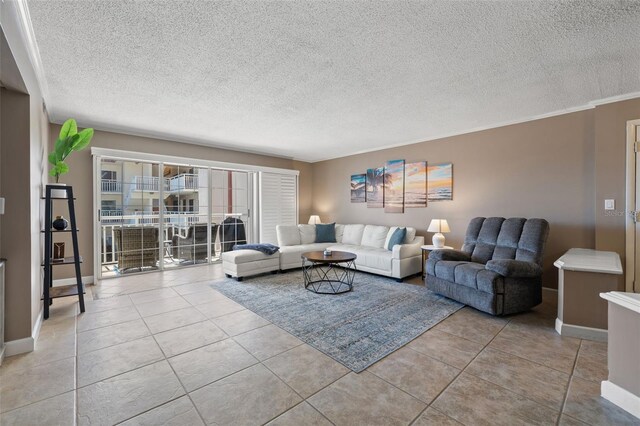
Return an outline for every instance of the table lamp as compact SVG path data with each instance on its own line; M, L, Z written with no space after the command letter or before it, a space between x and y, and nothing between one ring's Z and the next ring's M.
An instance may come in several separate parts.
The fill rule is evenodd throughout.
M442 234L450 232L449 226L446 220L442 219L432 219L428 228L427 232L435 232L432 238L432 241L435 248L443 248L445 244L445 236Z
M313 225L317 224L321 224L322 223L320 219L319 215L311 215L309 219L308 224L313 224Z

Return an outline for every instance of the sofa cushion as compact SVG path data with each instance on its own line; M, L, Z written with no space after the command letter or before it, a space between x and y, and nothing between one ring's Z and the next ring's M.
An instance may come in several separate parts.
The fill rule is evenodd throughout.
M364 233L365 226L361 224L351 224L349 225L344 225L344 233L342 239L342 243L345 244L361 245L363 233Z
M405 238L403 242L403 244L407 244L411 243L415 239L416 233L416 228L410 227L406 227L406 233ZM389 243L389 241L395 230L399 228L400 227L395 226L391 226L393 227L390 227L383 247L388 247Z
M298 226L300 234L300 244L310 244L315 242L316 236L316 232L315 225L311 224L300 224Z
M332 243L336 243L335 227L335 223L328 224L316 224L316 236L315 243L322 243L327 242Z
M279 256L276 254L272 255L268 255L263 253L256 250L235 250L222 253L221 257L222 261L234 264L240 264L252 262L269 259L278 259Z
M331 251L344 251L356 254L357 258L355 262L357 266L365 266L371 268L382 270L391 270L392 258L392 253L384 248L376 248L359 245L345 244L335 244L328 247Z
M310 244L305 244L293 246L280 247L280 253L281 265L289 265L296 264L302 267L302 261L301 256L304 252L317 251L321 251L330 246L332 243L314 243Z
M457 284L465 285L465 286L476 289L477 288L476 279L478 272L485 270L484 265L477 263L461 263L455 267L454 272L454 282Z
M341 243L343 238L345 225L341 224L336 224L335 227L335 235L336 241L337 243Z
M387 226L366 225L363 232L361 245L370 247L379 248L383 248L386 246L384 245L389 229Z
M300 232L298 226L290 225L278 225L276 228L278 243L280 247L299 245L301 244Z
M385 247L388 250L392 251L394 246L403 243L406 236L406 228L396 228L396 229L393 234L388 240L388 242Z

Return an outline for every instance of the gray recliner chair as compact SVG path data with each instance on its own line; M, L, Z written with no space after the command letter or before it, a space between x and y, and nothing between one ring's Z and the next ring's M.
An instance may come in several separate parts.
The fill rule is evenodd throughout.
M503 315L526 311L542 302L542 260L544 247L549 231L549 223L543 219L506 218L494 217L488 218L478 217L470 221L462 250L437 250L431 252L426 265L427 274L425 279L427 288L437 293L493 315Z

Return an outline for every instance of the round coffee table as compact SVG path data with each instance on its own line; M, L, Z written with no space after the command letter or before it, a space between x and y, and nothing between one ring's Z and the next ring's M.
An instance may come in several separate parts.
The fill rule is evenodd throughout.
M356 270L355 260L358 256L353 253L341 251L333 251L330 256L324 256L323 251L312 251L301 254L302 262L302 268L304 279L304 286L308 290L318 294L339 294L348 292L353 289L353 282Z

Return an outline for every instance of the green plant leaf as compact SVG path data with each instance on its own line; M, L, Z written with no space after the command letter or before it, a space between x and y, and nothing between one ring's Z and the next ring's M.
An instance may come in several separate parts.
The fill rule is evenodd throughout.
M58 161L52 170L55 170L55 175L61 175L69 172L69 167L66 163L62 161Z
M87 128L78 133L79 139L74 143L73 148L74 151L79 151L87 147L91 141L94 134L94 129L90 128Z
M53 166L49 172L49 175L53 177L56 177L57 175L57 170L54 165L54 168Z
M57 157L57 161L61 160L64 153L65 147L65 143L66 139L58 138L55 143L54 147L54 151Z
M58 159L55 151L48 155L48 159L49 163L53 164L54 165L57 163Z
M73 119L68 119L63 125L60 131L59 138L64 140L65 139L76 134L77 134L77 124L75 120Z
M73 147L77 142L80 138L80 135L76 133L76 134L67 138L65 142L64 151L63 155L61 159L63 160L67 158L73 150Z

